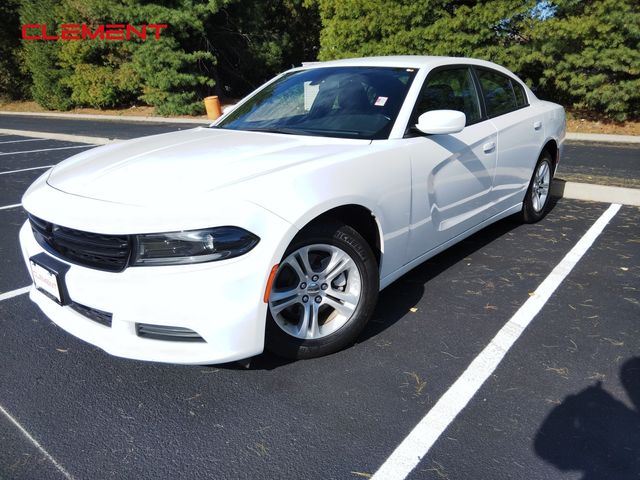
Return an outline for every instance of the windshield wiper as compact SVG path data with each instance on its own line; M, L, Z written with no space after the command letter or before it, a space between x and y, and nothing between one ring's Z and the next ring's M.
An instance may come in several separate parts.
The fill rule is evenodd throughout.
M272 133L288 134L295 135L303 135L308 134L303 130L287 128L243 128L242 130L259 132Z

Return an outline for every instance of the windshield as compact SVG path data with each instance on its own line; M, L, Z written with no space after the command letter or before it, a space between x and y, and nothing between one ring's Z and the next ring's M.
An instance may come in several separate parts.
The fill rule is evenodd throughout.
M387 138L417 70L404 68L358 67L323 67L286 74L257 93L246 102L228 114L216 127L237 130L246 130L346 138L379 139Z

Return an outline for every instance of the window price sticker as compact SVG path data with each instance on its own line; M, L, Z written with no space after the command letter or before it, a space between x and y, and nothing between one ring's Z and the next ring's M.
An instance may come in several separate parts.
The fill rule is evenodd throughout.
M374 103L375 106L379 106L381 107L385 105L388 99L388 97L386 97L378 96Z

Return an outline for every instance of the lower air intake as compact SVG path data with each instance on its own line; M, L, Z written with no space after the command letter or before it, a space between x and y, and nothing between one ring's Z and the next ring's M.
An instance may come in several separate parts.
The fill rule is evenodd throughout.
M68 306L73 310L87 318L105 326L111 327L112 319L112 314L77 303L73 302Z
M136 332L139 337L153 339L169 341L196 342L204 342L204 339L191 329L180 327L157 325L140 323L136 323Z

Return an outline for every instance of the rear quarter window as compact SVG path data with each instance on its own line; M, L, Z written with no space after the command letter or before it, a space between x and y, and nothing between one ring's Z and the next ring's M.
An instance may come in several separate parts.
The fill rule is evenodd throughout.
M487 112L489 117L493 117L504 114L519 108L518 101L510 78L497 72L484 69L477 69L476 72L483 91Z
M520 108L528 105L528 102L524 88L517 82L511 79L511 83L515 94L517 105Z

